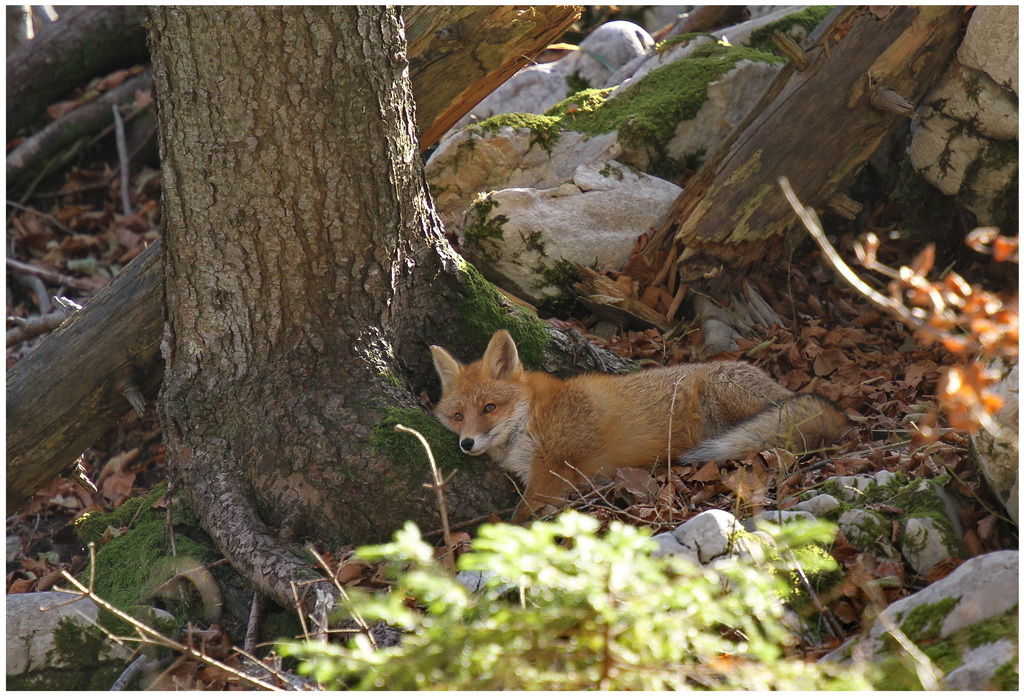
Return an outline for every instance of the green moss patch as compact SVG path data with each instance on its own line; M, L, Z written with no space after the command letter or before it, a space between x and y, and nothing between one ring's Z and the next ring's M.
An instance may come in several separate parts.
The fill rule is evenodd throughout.
M493 333L500 329L507 329L515 342L521 359L526 369L542 369L544 354L549 338L543 322L534 315L512 304L468 262L463 261L462 271L463 299L459 309L462 320L462 333L459 340L460 348L468 355L478 359L482 355Z
M494 209L500 205L488 194L480 194L470 207L466 225L462 231L467 244L472 244L477 247L482 258L491 263L498 261L498 254L496 245L491 243L504 238L504 227L509 221L508 217L500 214L492 215Z
M625 144L636 146L645 146L656 151L671 139L679 122L694 118L706 99L708 85L722 77L744 59L776 64L785 60L770 53L745 47L732 47L714 43L700 46L689 56L654 70L636 83L622 90L613 88L581 90L555 105L545 115L525 114L505 114L494 116L472 127L491 134L504 127L529 128L533 134L533 141L550 151L562 131L576 131L590 136L617 131Z
M149 597L159 585L173 576L176 568L190 564L197 566L219 559L221 554L211 545L198 542L186 534L192 528L180 520L175 520L175 538L177 557L173 555L170 547L165 514L151 508L167 487L159 486L148 494L130 500L111 513L90 515L77 524L79 537L87 542L96 542L109 531L118 530L119 535L98 546L96 554L94 588L97 595L121 610L146 623L153 623L151 607L155 602ZM177 624L201 623L208 619L202 599L192 586L186 584L185 591L172 598L160 597L159 604L174 616ZM100 625L119 633L130 633L129 625L106 611L101 611ZM83 583L88 583L91 571L88 567L76 577ZM165 631L172 627L156 627Z
M480 461L462 453L457 446L457 437L434 417L419 409L407 409L394 407L386 409L384 417L374 428L370 442L375 452L384 454L394 463L406 471L420 470L429 474L429 463L426 452L418 438L411 434L394 430L397 424L413 429L422 434L429 444L437 465L446 476L456 469L470 472L479 470Z
M1018 661L1009 661L998 668L994 673L991 685L993 689L1003 691L1014 691L1019 690L1019 666Z
M948 597L934 603L927 603L919 605L912 609L900 623L901 629L912 641L919 642L932 641L939 638L942 624L948 614L959 602L960 598Z
M733 69L742 59L776 64L783 61L777 56L744 47L730 47L717 44L707 44L699 47L688 57L658 68L610 98L605 90L593 90L582 92L557 104L547 112L547 116L560 118L562 130L570 130L592 135L618 131L624 143L658 148L671 139L679 122L694 118L707 98L707 86Z

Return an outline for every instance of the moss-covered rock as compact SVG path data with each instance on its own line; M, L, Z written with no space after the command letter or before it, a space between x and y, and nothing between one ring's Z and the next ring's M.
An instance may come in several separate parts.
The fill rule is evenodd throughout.
M17 690L108 690L124 669L131 650L116 644L94 624L99 618L99 607L90 600L82 599L72 603L73 595L51 591L7 596L7 688Z
M906 654L901 642L892 636L889 628L897 627L903 638L914 644L940 672L940 687L947 689L998 690L997 685L1016 684L1019 653L1017 583L1019 556L1018 551L1004 551L970 559L950 575L915 594L892 603L874 623L823 660L846 662L858 656L878 670L882 677L881 687L889 689L920 689L915 661L900 659Z

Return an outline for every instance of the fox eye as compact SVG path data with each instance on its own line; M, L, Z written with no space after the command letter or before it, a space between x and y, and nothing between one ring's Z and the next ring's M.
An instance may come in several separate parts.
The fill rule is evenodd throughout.
M453 417L455 421L462 421L463 417L462 413L458 412L456 412Z
M496 405L492 403L488 403L483 409L483 413L489 413L493 411L496 407Z

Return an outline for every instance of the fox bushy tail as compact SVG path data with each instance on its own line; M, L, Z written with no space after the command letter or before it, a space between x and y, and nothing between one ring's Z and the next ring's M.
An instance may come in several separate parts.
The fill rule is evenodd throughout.
M847 419L829 399L817 394L810 393L795 395L729 427L720 433L706 439L679 457L679 462L709 461L714 460L719 462L744 458L750 453L777 447L782 447L794 452L800 452L813 449L823 442L835 442L848 428Z

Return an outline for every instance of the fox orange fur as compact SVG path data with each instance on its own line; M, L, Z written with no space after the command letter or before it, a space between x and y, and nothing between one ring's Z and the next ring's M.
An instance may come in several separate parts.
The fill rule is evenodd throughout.
M815 393L797 394L779 385L758 368L742 362L728 361L662 367L625 375L586 374L567 379L523 369L515 344L507 331L495 332L482 358L465 366L439 346L431 346L434 364L442 383L442 396L434 412L444 425L458 435L460 450L474 457L486 453L525 483L524 501L512 519L519 523L550 504L558 504L568 490L596 477L608 477L621 467L649 467L668 456L679 462L737 459L771 447L786 447L799 451L837 440L847 429L847 420L829 400Z

